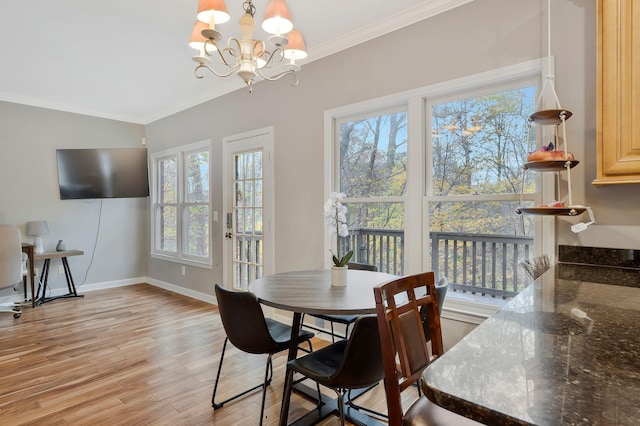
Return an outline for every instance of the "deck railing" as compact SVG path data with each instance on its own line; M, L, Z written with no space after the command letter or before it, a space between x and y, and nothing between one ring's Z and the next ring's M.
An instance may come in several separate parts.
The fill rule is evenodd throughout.
M513 297L529 283L529 279L518 267L519 262L533 257L533 238L525 236L511 236L442 232L431 232L432 267L437 277L445 276L449 279L450 290L491 297L506 298ZM385 230L368 228L351 229L349 237L343 238L341 250L354 250L354 261L376 265L380 271L398 275L404 275L403 261L404 257L404 230Z

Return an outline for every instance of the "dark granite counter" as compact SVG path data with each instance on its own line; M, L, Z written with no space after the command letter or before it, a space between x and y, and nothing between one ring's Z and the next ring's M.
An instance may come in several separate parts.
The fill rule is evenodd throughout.
M558 265L545 273L493 316L484 322L425 370L425 392L430 399L444 407L490 425L640 425L640 273L621 265L600 267L574 262ZM591 268L577 279L568 279L576 276L575 268ZM602 283L602 277L612 278L616 285Z

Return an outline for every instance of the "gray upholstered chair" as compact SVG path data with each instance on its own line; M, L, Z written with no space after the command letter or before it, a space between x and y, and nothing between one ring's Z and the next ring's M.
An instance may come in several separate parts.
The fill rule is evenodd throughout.
M23 261L20 232L14 225L0 224L0 289L15 287L23 281ZM0 312L12 313L15 319L21 317L21 305L15 302L0 303Z

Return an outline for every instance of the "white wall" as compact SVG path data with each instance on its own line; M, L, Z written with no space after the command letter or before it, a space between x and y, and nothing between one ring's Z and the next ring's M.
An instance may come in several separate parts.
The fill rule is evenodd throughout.
M33 241L25 233L26 221L47 220L50 233L43 237L44 250L54 250L59 239L63 239L68 249L83 250L85 255L68 258L76 287L80 289L86 284L107 282L145 276L148 248L148 199L140 199L80 200L60 200L58 186L56 148L88 148L139 147L144 131L143 126L81 115L9 103L0 102L0 218L0 223L16 224L21 230L23 241ZM57 273L60 260L53 260L48 281L52 289L66 288L65 275ZM3 290L0 296L9 296L12 290ZM35 267L42 268L42 262L37 262Z

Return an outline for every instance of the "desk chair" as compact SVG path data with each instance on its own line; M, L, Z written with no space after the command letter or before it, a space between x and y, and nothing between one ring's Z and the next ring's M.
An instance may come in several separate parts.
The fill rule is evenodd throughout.
M215 291L222 323L226 333L218 368L212 398L213 410L221 408L224 404L247 394L259 388L263 388L260 417L260 426L263 422L266 388L271 382L273 374L272 356L277 353L288 349L290 344L292 328L289 326L265 317L256 296L252 293L243 291L229 291L216 284ZM229 341L241 351L253 354L268 354L266 369L263 383L257 385L221 402L215 401L227 343ZM299 331L299 343L308 342L312 351L310 339L314 336L311 332Z
M360 315L343 315L321 314L310 314L308 315L330 322L332 342L335 342L335 338L346 339L349 334L349 327L354 324L357 319ZM378 270L377 266L369 264L357 263L348 263L348 269L357 270L363 270L377 272ZM334 323L342 324L345 325L345 334L343 335L336 333L334 329ZM326 333L326 330L310 325L304 324L304 313L301 318L301 322L304 327L317 331Z
M384 379L389 421L390 426L408 425L425 426L441 426L450 425L463 426L480 424L433 404L423 394L404 414L401 401L401 392L416 382L421 382L422 373L432 360L444 353L441 330L434 275L433 271L420 274L402 277L373 288L374 292L384 368ZM428 312L428 327L430 331L432 354L429 353L420 313L423 308ZM398 306L395 300L407 300Z
M0 224L0 289L15 287L23 281L23 266L21 242L20 231L14 225ZM0 312L7 312L13 314L14 318L19 318L22 312L20 304L15 302L8 302L4 303L0 303Z
M292 360L287 363L287 372L280 418L280 424L287 424L290 399L293 386L293 374L297 372L319 384L334 390L338 396L338 406L341 422L344 426L344 396L349 390L368 388L377 384L384 376L379 335L377 321L374 315L359 316L356 321L352 332L348 340L342 340L297 359ZM320 398L318 404L322 403Z

